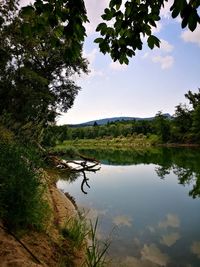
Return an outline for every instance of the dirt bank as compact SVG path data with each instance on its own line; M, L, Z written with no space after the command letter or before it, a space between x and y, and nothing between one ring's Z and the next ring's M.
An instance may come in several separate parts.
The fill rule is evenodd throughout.
M45 197L48 201L53 212L46 227L46 231L38 233L38 232L31 231L27 234L20 236L18 233L19 241L10 233L4 229L2 224L0 224L0 267L37 267L42 266L46 267L69 266L78 267L82 265L84 256L84 251L74 251L71 247L70 240L63 240L59 230L68 219L77 215L77 210L70 200L61 192L56 188L55 184L51 184L51 177L44 172L43 173L43 178L47 185L47 189Z

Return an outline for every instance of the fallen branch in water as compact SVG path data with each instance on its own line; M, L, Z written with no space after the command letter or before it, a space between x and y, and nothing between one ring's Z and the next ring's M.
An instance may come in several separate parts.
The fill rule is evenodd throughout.
M101 166L99 161L93 158L89 158L85 156L81 155L79 155L82 160L81 161L69 160L64 160L58 157L53 155L49 155L48 159L50 159L51 163L57 168L75 173L79 173L82 174L83 178L83 180L81 184L81 189L84 194L88 194L87 193L84 189L84 185L86 185L89 189L90 187L88 183L89 179L88 177L87 179L86 172L91 172L95 173L95 172L100 170ZM69 165L72 164L74 165Z

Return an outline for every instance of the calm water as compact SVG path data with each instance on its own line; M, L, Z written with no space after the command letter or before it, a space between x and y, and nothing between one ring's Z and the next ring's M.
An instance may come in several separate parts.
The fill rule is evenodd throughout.
M102 161L101 170L96 173L90 173L86 175L89 179L90 188L84 187L88 194L83 194L80 188L82 177L78 177L74 182L69 182L61 180L58 183L58 188L70 193L76 200L78 206L90 210L88 214L89 218L94 218L98 216L100 221L99 238L104 239L111 235L112 240L112 244L109 251L109 256L115 261L108 266L136 267L155 267L160 266L175 267L200 267L200 231L199 227L200 219L200 151L196 149L169 149L165 148L140 152L126 151L101 151L97 152L91 151L85 151L85 154L98 158Z

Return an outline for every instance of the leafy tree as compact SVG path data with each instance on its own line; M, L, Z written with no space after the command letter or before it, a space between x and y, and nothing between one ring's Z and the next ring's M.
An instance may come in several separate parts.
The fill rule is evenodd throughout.
M158 112L155 117L155 125L157 132L157 133L159 136L162 142L166 142L169 141L170 137L170 122L168 118L164 115L163 116L162 112Z
M87 62L82 56L82 37L72 35L74 28L72 27L70 17L75 13L74 6L66 5L64 1L53 1L51 2L54 7L47 3L40 1L36 1L34 6L28 6L26 9L18 10L17 1L2 1L0 4L0 54L1 58L0 79L0 112L1 120L10 127L21 131L29 129L30 134L25 133L30 137L31 134L36 138L40 135L41 131L44 126L54 122L59 111L66 112L72 105L77 94L80 89L71 78L76 73L87 72ZM61 18L53 17L54 12L60 12L69 19L67 27ZM83 20L76 22L78 14L72 20L77 28ZM67 34L72 37L67 38Z
M123 0L110 0L109 7L105 9L102 17L105 22L99 24L96 30L101 33L101 37L96 39L95 42L99 44L99 47L102 53L109 53L114 61L119 60L120 63L128 64L130 57L134 56L137 49L141 51L143 44L142 37L146 36L148 45L152 50L155 46L159 47L160 40L152 34L152 27L156 27L156 22L160 20L160 12L162 8L167 0L134 0L126 1L123 8ZM174 0L170 9L173 19L180 15L182 28L188 27L193 32L196 28L198 23L200 23L200 18L197 11L200 4L200 0ZM109 20L111 23L107 24Z
M128 64L130 57L134 56L137 49L141 50L143 45L142 37L146 35L148 46L152 49L160 43L159 39L152 34L152 27L156 27L156 22L160 21L160 10L168 0L126 0L124 4L122 0L110 0L109 5L104 11L102 18L105 21L98 25L96 31L100 33L100 37L94 41L99 44L100 51L103 53L109 53L114 61L119 60L120 63ZM33 8L27 7L24 9L26 12L33 11L44 19L32 28L27 29L27 31L39 31L48 24L55 30L60 21L64 22L67 25L55 31L56 33L55 41L60 39L60 33L66 38L70 40L73 44L68 50L68 55L72 57L80 52L80 41L83 41L85 36L85 29L82 23L88 21L83 0L60 0L58 1L36 0ZM200 21L198 10L200 4L200 0L174 0L170 9L173 19L180 15L182 28L188 27L192 32L196 29L197 25Z
M180 104L176 106L173 123L174 127L173 128L173 137L174 141L184 142L184 136L186 136L191 129L192 124L192 120L191 111L186 105Z

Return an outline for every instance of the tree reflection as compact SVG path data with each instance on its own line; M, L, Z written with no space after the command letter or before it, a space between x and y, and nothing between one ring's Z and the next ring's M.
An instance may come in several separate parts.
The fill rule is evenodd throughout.
M200 172L198 171L196 171L196 172L189 168L180 167L177 165L172 165L171 167L167 168L163 166L156 167L155 170L158 176L162 179L164 179L170 172L171 171L177 176L179 183L180 184L184 186L187 185L191 185L193 186L192 190L189 191L189 196L191 196L194 198L200 197Z
M95 151L96 150L84 150L83 153L91 156L96 158L105 164L120 165L124 165L153 164L157 165L155 169L157 176L163 179L172 172L177 176L179 184L184 185L191 185L192 189L189 191L189 195L193 197L193 198L200 197L200 148L186 148L181 147L177 148L161 147L155 147L141 150L114 150L110 149L108 150L104 149Z

